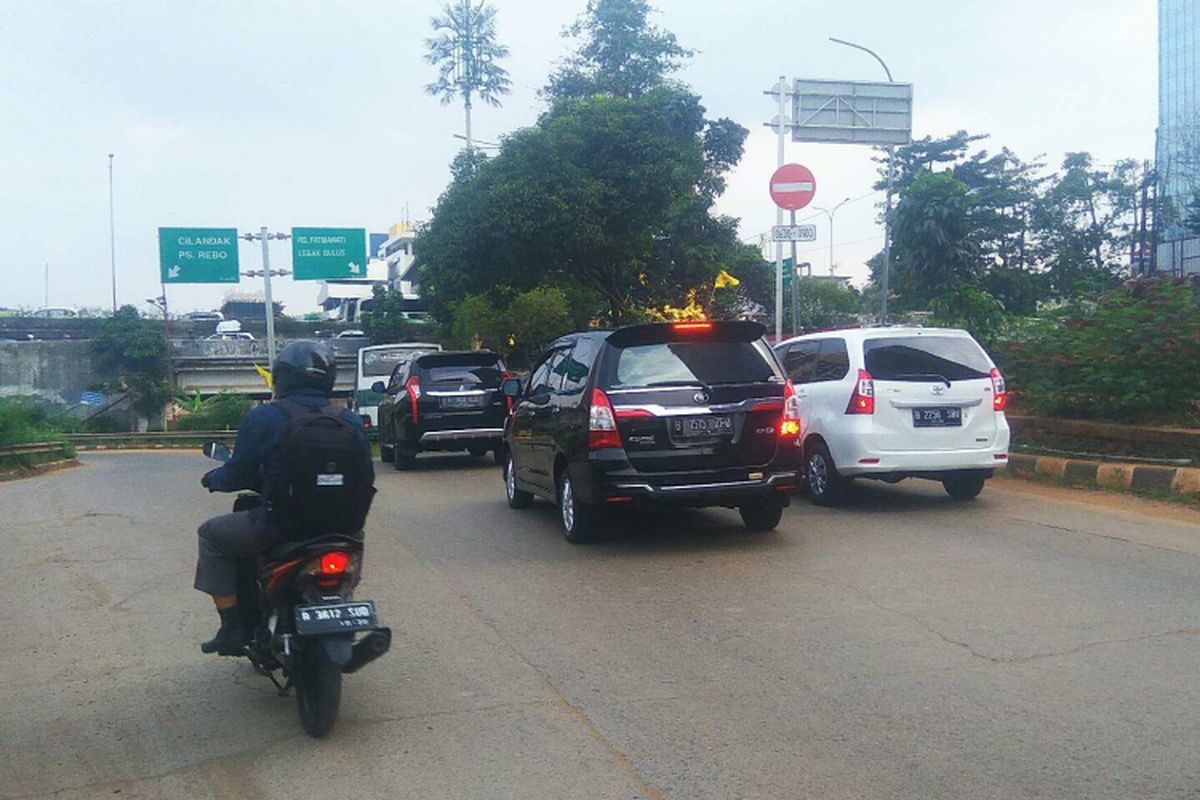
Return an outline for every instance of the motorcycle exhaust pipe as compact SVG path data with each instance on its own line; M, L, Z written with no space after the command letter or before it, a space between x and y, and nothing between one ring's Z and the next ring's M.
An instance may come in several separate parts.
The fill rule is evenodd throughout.
M389 651L392 636L390 628L383 627L375 630L353 645L351 659L342 669L343 673L352 673Z

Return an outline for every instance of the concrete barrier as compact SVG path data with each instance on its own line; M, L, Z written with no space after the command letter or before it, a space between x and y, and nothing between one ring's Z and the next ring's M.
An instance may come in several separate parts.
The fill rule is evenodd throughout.
M1200 495L1200 469L1184 467L1115 463L1014 453L1009 456L1008 471L1017 476L1036 474L1063 481L1075 485L1144 493L1171 493L1185 495Z

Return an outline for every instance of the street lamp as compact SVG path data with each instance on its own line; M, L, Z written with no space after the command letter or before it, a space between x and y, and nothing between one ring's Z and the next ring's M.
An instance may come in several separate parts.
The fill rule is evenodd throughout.
M829 222L829 270L831 276L835 273L834 261L834 216L837 210L851 201L851 198L847 197L830 209L813 206L814 210L824 213L827 217Z
M887 185L885 208L885 261L882 275L881 296L881 312L880 323L887 323L887 305L889 285L892 213L893 176L894 172L894 145L888 145L888 162ZM862 45L833 37L829 37L830 41L866 52L876 59L883 69L890 83L895 83L890 70L881 57L872 50Z

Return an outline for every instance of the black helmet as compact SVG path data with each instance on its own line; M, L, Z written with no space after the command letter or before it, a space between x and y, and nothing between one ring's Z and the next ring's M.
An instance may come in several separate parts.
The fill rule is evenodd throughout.
M281 397L299 389L308 388L315 389L327 395L331 394L336 378L336 360L335 353L329 345L311 340L299 340L290 343L280 352L274 363L272 371L272 384L275 396Z

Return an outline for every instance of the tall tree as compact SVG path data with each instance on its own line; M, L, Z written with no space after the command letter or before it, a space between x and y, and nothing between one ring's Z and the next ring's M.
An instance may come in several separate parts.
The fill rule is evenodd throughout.
M496 41L496 8L486 1L457 0L444 6L443 15L433 17L431 23L436 35L426 40L426 60L438 68L438 79L426 86L426 93L439 97L444 106L460 96L464 103L466 147L468 151L473 148L471 116L473 98L477 97L492 106L499 106L501 96L510 93L511 82L507 71L497 63L509 54L508 48Z
M551 99L606 94L628 98L638 96L661 84L666 77L680 67L682 60L691 56L693 52L680 46L673 34L650 25L648 20L653 8L644 0L589 0L585 13L564 32L581 40L577 52L552 76L545 92Z

